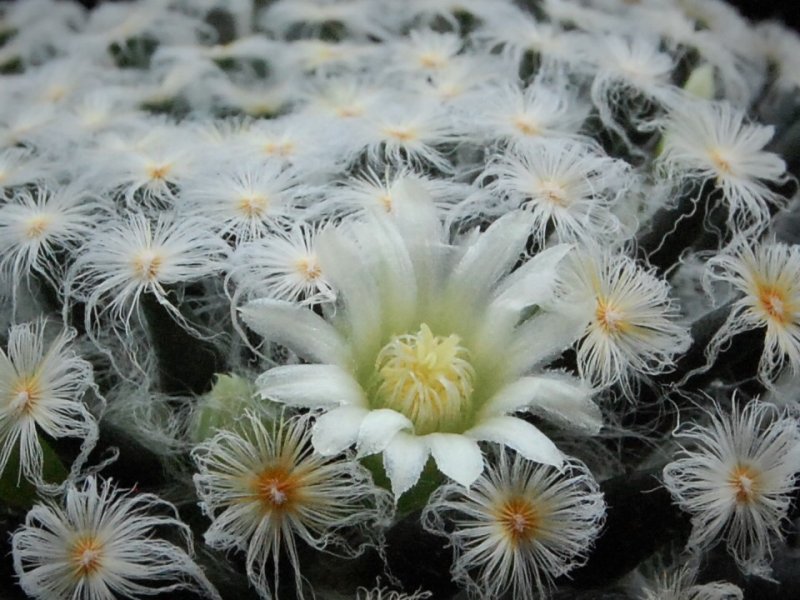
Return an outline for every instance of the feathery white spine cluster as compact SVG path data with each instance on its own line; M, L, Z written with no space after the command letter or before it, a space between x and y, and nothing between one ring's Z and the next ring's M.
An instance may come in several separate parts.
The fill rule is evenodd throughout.
M67 486L63 504L50 501L34 506L27 514L25 524L14 533L12 540L14 567L23 590L36 600L113 600L121 595L132 598L189 589L214 600L220 600L220 596L191 557L192 541L191 531L178 517L174 506L152 494L137 494L117 488L111 481L99 481L91 476L83 484ZM156 536L162 527L175 531L183 547Z
M670 296L670 288L667 282L626 256L599 249L591 253L586 251L575 254L561 282L562 297L576 307L583 306L588 322L584 336L578 344L578 367L583 375L602 387L619 382L626 390L635 377L652 375L667 371L674 363L674 357L689 348L690 338L687 328L680 324L680 315L676 304Z
M800 427L796 419L783 415L771 404L756 399L743 406L734 401L730 414L723 414L718 406L709 412L709 425L688 425L677 432L685 445L681 457L667 465L664 470L664 483L680 506L692 516L692 532L688 545L695 553L703 550L724 539L728 550L745 573L765 576L770 574L769 562L774 544L783 537L783 523L792 500L791 495L797 488L796 479L800 471Z
M422 517L424 527L434 533L447 536L454 550L453 577L467 586L471 593L480 598L499 598L510 591L512 597L526 600L546 595L553 580L585 562L587 554L603 523L605 508L603 498L592 476L582 464L572 461L562 471L530 462L518 455L510 456L502 450L496 453L496 462L468 489L452 484L441 486L431 497Z
M738 333L757 328L765 328L765 346L759 364L759 375L763 383L770 387L785 368L794 376L800 374L800 247L776 242L748 243L743 237L733 241L728 250L708 260L706 267L706 287L710 294L713 282L724 282L730 284L738 297L734 299L731 311L726 321L709 345L706 351L710 361L725 343Z
M96 420L83 401L86 393L94 384L91 364L76 354L71 344L75 336L75 330L65 330L46 343L46 320L12 326L10 330L7 353L0 349L0 475L4 472L12 452L19 448L19 473L40 487L49 487L54 483L42 481L43 455L39 434L43 433L54 438L73 437L82 438L82 452L73 467L73 471L79 468L98 438L98 428Z
M266 424L261 415L247 411L234 430L219 431L214 437L195 447L193 456L199 472L193 477L203 511L213 520L204 537L207 544L220 549L234 548L246 553L247 576L263 598L271 598L270 588L278 589L280 576L279 559L282 552L286 551L299 595L303 587L297 547L298 540L317 550L349 556L356 556L369 545L379 543L372 528L384 525L391 515L388 494L376 487L366 469L349 457L327 458L315 453L311 445L310 414ZM343 533L359 532L361 539ZM357 546L349 546L354 539Z

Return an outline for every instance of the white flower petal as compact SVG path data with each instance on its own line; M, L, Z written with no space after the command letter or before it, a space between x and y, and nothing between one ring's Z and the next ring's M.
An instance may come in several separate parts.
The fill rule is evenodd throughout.
M483 470L484 465L482 453L476 441L460 434L442 433L434 433L425 436L433 457L440 471L458 483L467 487L473 483L480 475Z
M412 262L416 278L418 298L427 294L440 293L440 284L448 275L452 266L452 257L459 251L448 242L436 205L429 191L417 176L405 176L393 188L396 208L390 218L402 237Z
M553 295L558 273L557 266L572 248L571 244L560 244L540 252L530 260L506 278L495 294L493 304L518 311L527 306L538 304L548 301Z
M505 275L519 258L530 231L531 221L530 214L523 211L518 211L506 215L494 222L467 250L453 271L450 280L456 287L452 292L463 297L473 299L485 298L499 279Z
M367 227L360 231L365 234L362 244L369 249L371 259L385 268L375 270L375 280L381 293L379 297L383 316L382 326L392 331L401 331L409 326L417 306L417 284L414 266L405 243L396 226L384 212L373 216L372 220L367 222Z
M567 348L583 336L589 319L580 315L564 314L560 312L545 311L536 315L518 327L514 333L514 339L512 347L508 349L508 354L514 358L512 362L512 372L523 373L539 365L550 361L557 357Z
M529 460L561 468L564 462L564 457L562 453L549 438L533 425L516 417L508 416L499 416L486 420L464 434L477 440L494 442L505 445L513 449Z
M379 326L382 313L382 308L377 300L380 294L364 250L360 248L338 228L328 228L321 233L317 241L317 251L321 267L327 278L343 299L345 307L345 314L350 327L355 347L368 347L377 343L380 332Z
M398 201L395 208L394 221L398 230L406 241L407 246L413 247L417 244L426 244L439 239L441 226L434 202L425 186L413 177L404 177L394 187L393 192Z
M396 500L411 487L416 484L427 461L429 453L428 445L423 439L415 435L400 431L394 437L383 452L383 462L385 471L391 483L392 490Z
M599 431L602 426L602 414L590 398L591 391L577 379L566 375L553 373L521 378L506 386L496 393L485 405L482 413L485 417L498 416L525 409L541 410L544 417L557 419L560 423L574 425L593 432Z
M314 426L312 437L312 444L314 448L320 455L327 456L336 455L354 444L358 437L359 429L368 409L360 406L348 405L343 405L323 414L318 417Z
M579 379L567 376L554 375L549 378L548 384L541 388L530 406L532 411L551 421L555 421L561 426L583 430L587 433L595 434L599 432L603 425L603 416L601 410L591 399L592 389L582 383Z
M396 433L404 429L413 430L413 424L407 417L396 411L389 409L370 410L362 422L358 434L358 455L362 457L380 452L386 448Z
M239 311L244 321L248 326L266 339L287 347L302 357L313 361L344 366L350 361L349 351L339 332L329 323L309 309L297 306L289 302L264 298L249 302Z
M346 404L360 406L367 406L363 390L355 379L347 372L335 365L286 365L270 369L257 378L256 383L260 394L265 398L270 398L283 403L295 406L310 407L332 406Z

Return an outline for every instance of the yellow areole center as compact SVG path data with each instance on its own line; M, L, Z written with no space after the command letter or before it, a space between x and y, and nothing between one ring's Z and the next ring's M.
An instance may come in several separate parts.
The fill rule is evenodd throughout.
M262 194L243 194L238 200L237 207L247 218L261 218L268 208L269 204L269 201L268 197Z
M418 136L416 130L409 126L396 125L398 126L391 126L384 128L384 134L388 137L400 143L407 143L416 140Z
M310 255L297 259L295 262L295 266L299 274L307 281L314 281L320 278L322 274L322 270L316 257L317 256Z
M52 220L50 215L40 213L30 218L27 222L25 232L28 238L33 239L42 238L45 234Z
M527 136L535 136L540 134L540 128L533 118L525 114L515 115L511 122L518 131Z
M597 326L607 335L616 335L624 333L630 328L630 324L627 320L624 312L610 301L602 299L598 299L595 311L595 321Z
M731 472L728 479L728 483L734 492L735 500L738 504L750 504L754 502L758 496L760 485L760 477L758 471L749 465L737 464Z
M70 553L70 557L75 577L79 579L90 577L99 571L102 567L103 546L96 536L92 535L87 535L78 539L72 546Z
M527 543L536 537L539 531L541 519L539 512L532 502L528 499L523 497L512 497L505 500L496 512L497 523L501 527L503 535L508 539L512 546L516 546Z
M43 395L39 379L36 374L27 376L23 376L18 379L12 387L7 406L19 416L30 415Z
M149 248L145 248L138 252L134 257L132 261L132 268L135 277L146 282L156 281L158 279L163 262L163 256L158 252Z
M763 316L777 324L785 326L793 321L793 308L789 292L784 286L776 285L763 284L758 286L757 292L758 300L758 306L763 312Z
M300 475L281 465L272 465L266 467L255 476L251 483L253 494L252 498L258 502L263 513L271 515L275 517L296 511L302 495L302 480Z

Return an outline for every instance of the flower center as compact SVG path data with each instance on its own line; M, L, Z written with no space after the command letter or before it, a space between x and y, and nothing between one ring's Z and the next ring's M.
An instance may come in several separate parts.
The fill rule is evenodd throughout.
M71 560L73 565L74 573L77 578L81 578L90 576L98 572L102 566L101 562L102 556L102 545L95 536L88 535L78 539L71 549Z
M540 516L534 505L525 498L514 497L505 501L497 512L496 518L504 534L514 546L527 542L535 537L539 527Z
M738 464L731 472L728 481L735 494L735 499L738 504L749 504L755 501L757 494L759 475L755 469L747 465Z
M270 513L281 511L285 512L291 509L297 499L299 483L289 470L281 466L275 466L267 468L257 475L252 485L257 499L261 504L264 511Z
M471 408L475 371L470 363L468 350L460 344L460 338L454 334L447 337L434 335L428 325L423 323L417 333L395 336L377 355L375 367L380 379L377 395L384 407L396 410L410 419L414 423L416 435L422 435L437 431L452 431L458 428Z

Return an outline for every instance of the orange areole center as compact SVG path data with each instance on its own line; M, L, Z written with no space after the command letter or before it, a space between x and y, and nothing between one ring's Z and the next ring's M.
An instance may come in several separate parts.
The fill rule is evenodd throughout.
M497 519L505 534L513 545L527 542L535 537L539 528L540 515L533 503L529 499L518 497L512 497L504 502L497 513Z

